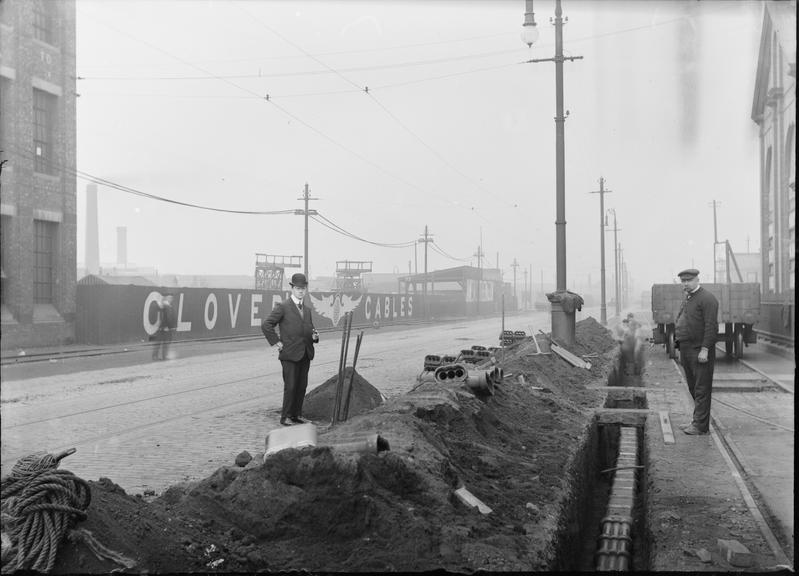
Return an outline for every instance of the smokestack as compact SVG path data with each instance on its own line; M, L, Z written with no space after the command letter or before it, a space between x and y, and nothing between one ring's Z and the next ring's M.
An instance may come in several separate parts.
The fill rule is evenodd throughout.
M127 229L123 225L122 227L117 227L117 266L123 269L127 268L127 234L126 236Z
M98 217L97 190L97 185L93 183L89 183L86 189L87 197L86 201L87 205L86 233L85 260L87 274L98 274L100 265L99 258Z

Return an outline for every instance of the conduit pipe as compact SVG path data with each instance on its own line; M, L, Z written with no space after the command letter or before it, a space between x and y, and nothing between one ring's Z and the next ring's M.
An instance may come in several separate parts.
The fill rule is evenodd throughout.
M464 364L452 364L438 367L435 371L435 377L436 381L441 383L448 382L463 382L466 380L468 369Z
M601 520L602 532L598 539L599 543L596 559L596 571L629 571L632 545L631 528L633 521L634 502L636 487L636 472L638 468L638 453L637 428L633 426L621 426L620 432L619 452L615 467L611 470L615 471L608 507L608 514Z
M335 450L341 452L369 454L377 454L380 452L390 450L389 442L377 433L369 435L365 438L355 441L340 443L329 445Z
M478 394L487 394L492 395L494 382L489 373L485 371L468 371L466 382L466 385L474 392Z

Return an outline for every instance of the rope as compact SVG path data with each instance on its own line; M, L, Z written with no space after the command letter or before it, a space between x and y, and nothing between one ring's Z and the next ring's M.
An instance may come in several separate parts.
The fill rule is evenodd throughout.
M23 457L13 467L10 475L0 481L3 532L8 532L13 547L2 563L2 573L20 570L34 570L47 573L52 570L59 544L63 541L74 520L84 520L91 500L89 484L68 471L57 469L61 459L75 452L74 448L57 455L40 452Z

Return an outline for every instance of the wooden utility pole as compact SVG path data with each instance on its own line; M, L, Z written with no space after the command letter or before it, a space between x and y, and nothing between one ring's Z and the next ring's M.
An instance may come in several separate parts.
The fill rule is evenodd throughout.
M515 256L513 262L511 265L513 269L513 280L514 298L516 302L515 304L515 308L518 309L518 303L516 283L516 275L517 269L519 265Z
M304 200L304 210L295 210L295 215L304 215L305 219L304 232L304 273L307 280L309 276L308 253L309 236L308 235L308 219L309 215L317 215L317 210L309 210L308 206L309 200L318 200L318 198L312 198L309 194L309 186L306 182L304 189L304 193L302 197L298 198L298 200Z
M423 291L425 320L429 315L429 304L427 298L428 270L428 244L433 241L432 236L428 231L428 227L426 224L423 237L418 239L417 243L425 243L424 254L424 284Z
M605 283L605 259L604 224L605 220L604 199L604 194L612 191L604 189L604 177L599 178L600 187L599 191L591 191L600 195L600 241L601 263L601 324L606 326L607 322L606 290Z
M482 244L478 245L476 254L473 255L477 257L478 265L477 264L478 272L478 277L476 291L476 314L479 315L480 309L480 285L482 278L482 258L484 255L482 251Z
M525 295L523 299L523 307L525 310L529 307L527 303L530 298L530 291L528 285L528 272L526 268L524 270L524 293Z
M620 281L619 272L620 274L619 265L620 260L619 251L619 246L617 237L617 233L621 230L617 225L617 219L615 209L611 208L607 212L612 212L614 217L613 223L614 241L614 260L615 282L615 313L617 317L620 315L621 310L620 305Z

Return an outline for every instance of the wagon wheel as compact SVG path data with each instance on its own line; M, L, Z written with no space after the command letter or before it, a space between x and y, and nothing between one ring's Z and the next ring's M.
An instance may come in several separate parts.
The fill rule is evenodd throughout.
M734 357L737 359L742 359L743 357L744 344L743 331L740 327L736 327L733 338Z
M676 345L674 332L673 328L667 328L665 338L666 336L666 350L669 358L673 359L676 358Z
M732 357L734 352L734 344L733 346L734 335L733 331L734 325L731 323L725 323L725 330L724 334L725 342L724 341L726 356L728 357Z

